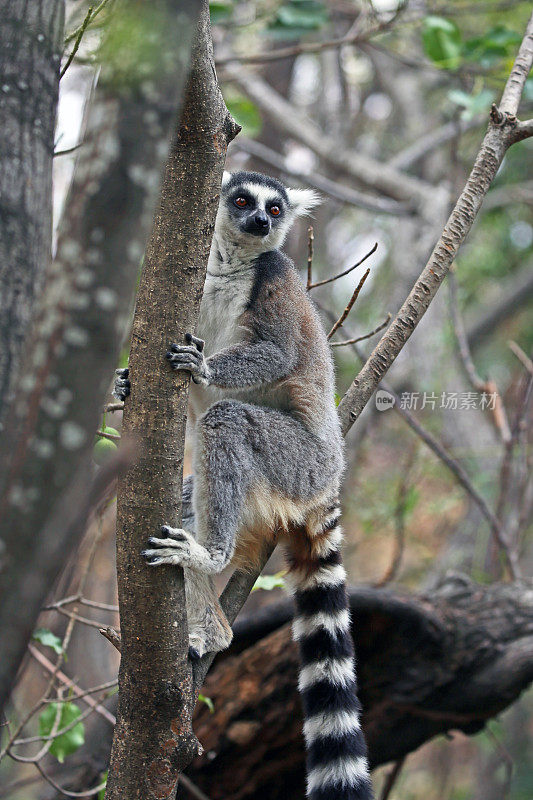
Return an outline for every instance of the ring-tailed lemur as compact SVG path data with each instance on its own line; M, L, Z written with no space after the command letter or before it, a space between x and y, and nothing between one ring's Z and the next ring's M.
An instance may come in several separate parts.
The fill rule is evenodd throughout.
M188 334L185 345L173 344L166 356L173 368L187 371L192 375L191 402L195 425L194 477L185 479L183 497L183 530L162 526L162 537L151 537L143 554L150 565L172 564L185 566L188 622L192 657L228 647L232 633L217 600L210 576L229 564L248 568L256 563L266 536L277 536L285 541L297 610L292 630L300 649L302 667L298 681L304 708L308 769L308 796L314 800L368 800L372 797L365 743L361 729L350 621L340 549L342 539L338 493L343 464L343 444L334 399L334 371L324 330L290 260L279 250L295 218L306 213L319 201L311 190L287 189L278 181L254 172L225 173L198 324L200 339ZM128 372L119 374L116 393L122 398L129 393Z

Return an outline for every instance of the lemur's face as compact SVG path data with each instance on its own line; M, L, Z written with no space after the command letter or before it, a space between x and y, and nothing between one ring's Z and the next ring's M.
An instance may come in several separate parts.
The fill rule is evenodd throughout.
M224 173L221 199L216 226L218 234L229 235L237 243L249 250L260 253L280 247L296 217L306 213L320 201L312 190L300 190L287 188L275 179L255 172L238 172L233 174Z

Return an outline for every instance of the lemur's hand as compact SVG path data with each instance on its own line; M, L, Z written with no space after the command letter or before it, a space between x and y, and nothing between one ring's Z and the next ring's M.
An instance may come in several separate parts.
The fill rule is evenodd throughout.
M203 340L196 337L189 333L186 333L185 338L187 345L172 344L166 356L172 367L176 370L185 370L189 372L194 382L205 386L209 385L209 371L203 350L205 344Z
M121 401L124 401L126 397L130 394L131 386L129 379L129 368L117 369L115 372L115 381L114 388L112 393L114 397Z

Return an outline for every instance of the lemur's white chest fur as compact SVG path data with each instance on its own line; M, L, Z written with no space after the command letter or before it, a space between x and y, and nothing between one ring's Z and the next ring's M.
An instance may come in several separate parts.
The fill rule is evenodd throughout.
M254 263L256 253L243 254L241 245L237 253L237 246L215 237L211 249L197 327L197 335L205 341L205 352L207 357L242 341L244 332L239 321L249 301L255 276ZM227 395L228 391L213 387L198 387L191 383L190 398L196 415L203 413L212 403Z

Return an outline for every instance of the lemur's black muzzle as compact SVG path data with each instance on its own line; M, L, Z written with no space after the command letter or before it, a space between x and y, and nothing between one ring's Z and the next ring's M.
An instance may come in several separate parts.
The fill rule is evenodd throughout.
M251 214L246 220L243 227L244 232L257 236L266 236L270 231L270 221L265 212L261 211L258 211Z

